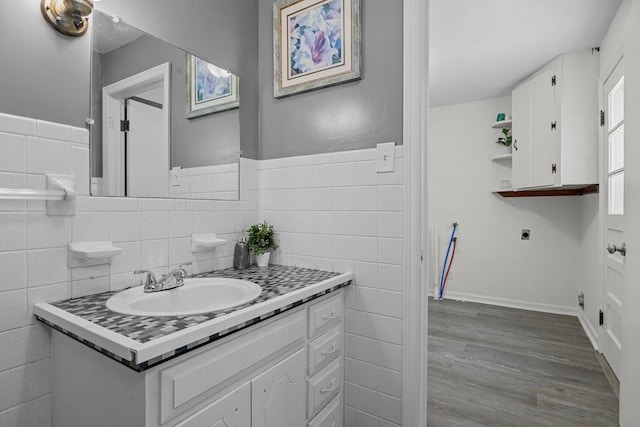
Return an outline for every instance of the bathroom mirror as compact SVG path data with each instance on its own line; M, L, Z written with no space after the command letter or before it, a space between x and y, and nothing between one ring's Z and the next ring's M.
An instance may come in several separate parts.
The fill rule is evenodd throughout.
M239 78L228 71L216 66L214 58L199 58L99 10L93 10L93 27L91 93L91 194L95 196L182 198L239 200L240 121L239 108Z

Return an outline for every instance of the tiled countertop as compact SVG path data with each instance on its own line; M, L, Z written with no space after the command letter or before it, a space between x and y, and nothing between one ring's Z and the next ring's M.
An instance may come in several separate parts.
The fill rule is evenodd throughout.
M110 292L71 299L55 303L39 303L34 308L34 313L40 321L74 338L137 371L141 371L266 319L349 284L353 275L287 266L272 265L266 268L252 267L246 270L227 269L196 275L192 277L223 277L247 280L261 285L262 292L258 298L245 304L232 308L199 315L179 316L141 316L125 315L111 311L106 306L106 301L117 292Z

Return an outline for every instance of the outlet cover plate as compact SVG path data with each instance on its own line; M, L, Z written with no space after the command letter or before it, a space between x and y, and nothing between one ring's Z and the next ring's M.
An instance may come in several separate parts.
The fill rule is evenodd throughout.
M377 144L377 172L394 172L395 168L395 142L390 142L388 143L381 143Z

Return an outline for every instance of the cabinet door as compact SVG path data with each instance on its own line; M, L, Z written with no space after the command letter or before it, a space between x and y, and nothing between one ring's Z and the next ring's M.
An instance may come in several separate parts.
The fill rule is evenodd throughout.
M512 96L512 127L513 131L512 166L512 186L515 188L525 188L531 186L531 151L532 147L531 138L531 92L532 82L528 81L514 89Z
M302 349L280 362L251 381L252 393L252 427L298 427L306 425L306 400L305 373L306 351Z
M531 139L532 145L531 156L531 185L537 187L554 186L556 175L553 171L552 166L555 162L555 136L559 134L555 108L555 86L551 83L556 71L553 67L536 76L532 81L531 96ZM553 125L555 122L555 131Z

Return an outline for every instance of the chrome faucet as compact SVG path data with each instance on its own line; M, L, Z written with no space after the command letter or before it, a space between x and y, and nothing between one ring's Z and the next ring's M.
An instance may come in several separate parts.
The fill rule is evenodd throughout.
M192 264L189 262L180 265L165 275L163 275L161 279L157 280L155 274L149 270L138 270L134 271L134 274L147 274L143 288L145 293L158 292L160 291L173 289L184 285L184 279L188 274L186 270L182 267Z

